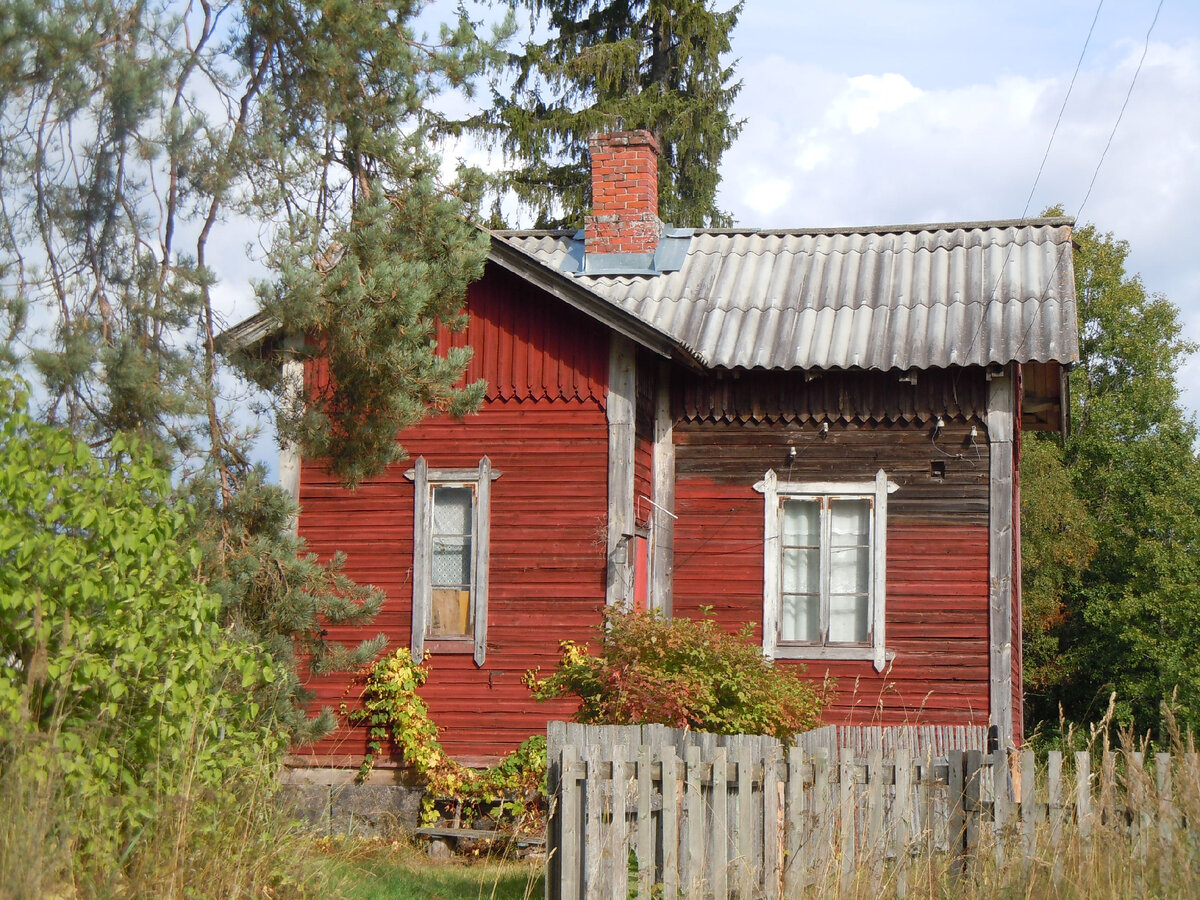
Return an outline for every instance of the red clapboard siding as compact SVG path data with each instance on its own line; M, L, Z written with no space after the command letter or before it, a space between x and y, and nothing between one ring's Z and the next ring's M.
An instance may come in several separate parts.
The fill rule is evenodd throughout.
M345 552L349 577L381 588L387 597L377 620L363 627L329 627L330 638L351 642L383 632L392 646L408 646L411 637L413 484L403 476L419 455L433 468L474 468L485 454L502 476L492 483L488 643L485 666L477 668L470 653L435 652L429 663L432 675L421 692L439 726L444 747L459 759L497 758L572 709L571 703L535 704L520 679L528 669L553 667L558 661L560 640L590 640L605 599L604 523L606 514L608 437L605 409L610 335L584 316L541 294L502 269L489 265L483 279L470 287L467 300L468 328L452 336L442 329L441 344L475 348L465 380L486 379L489 385L483 410L462 420L431 418L397 436L410 457L353 491L344 490L319 463L302 464L300 534L323 560ZM360 756L365 750L365 729L341 728L300 755L325 759ZM350 674L312 680L313 707L353 705L361 689ZM320 364L309 368L310 380L320 378Z
M393 646L407 646L410 641L413 486L403 475L420 455L434 468L474 467L485 453L502 476L492 483L488 643L486 665L477 668L470 654L433 653L430 679L421 692L441 730L441 741L449 753L463 759L495 758L544 728L547 720L569 716L571 704L537 704L520 681L529 668L551 669L558 661L560 640L591 640L605 597L603 530L607 490L605 413L598 403L545 400L488 403L480 414L458 422L442 416L399 435L411 457L353 492L341 489L321 466L304 463L301 478L301 535L323 560L339 550L347 555L346 573L355 580L376 585L386 593L384 607L374 622L361 628L329 627L330 638L351 641L384 632ZM346 702L352 707L360 689L347 674L313 680L314 709ZM323 757L361 754L365 748L365 730L342 728L304 752Z
M835 702L826 714L826 722L964 724L988 721L988 536L986 527L921 524L893 516L888 528L886 644L897 655L884 673L876 673L870 662L810 661L804 668L816 681L828 674L838 680ZM698 616L706 605L720 624L734 631L747 622L755 623L754 640L761 640L763 556L763 498L748 486L718 485L697 477L677 484L675 536L674 607L676 615Z
M468 328L453 334L442 328L438 336L439 346L470 347L475 351L466 373L466 382L488 381L487 400L520 400L553 398L597 401L603 405L606 399L609 346L606 332L586 316L535 290L506 270L489 263L484 278L470 286L467 296Z

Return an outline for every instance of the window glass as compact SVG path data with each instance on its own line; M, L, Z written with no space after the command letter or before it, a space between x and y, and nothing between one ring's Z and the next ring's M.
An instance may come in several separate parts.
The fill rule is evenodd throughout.
M472 592L472 512L474 493L470 487L437 486L432 489L432 595L428 632L430 636L469 636L473 628L471 596Z
M781 505L781 565L782 585L778 639L785 642L828 643L862 643L869 640L871 553L870 539L871 505L867 498L821 498L785 499ZM822 633L822 614L824 608L827 633Z
M781 606L780 629L780 640L787 641L820 642L820 595L792 595L784 594Z

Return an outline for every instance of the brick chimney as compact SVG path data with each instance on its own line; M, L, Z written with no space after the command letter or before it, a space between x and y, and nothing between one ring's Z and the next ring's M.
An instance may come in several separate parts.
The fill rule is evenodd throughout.
M589 139L592 179L592 214L585 217L585 246L587 254L653 254L658 246L663 226L658 217L658 146L651 132L639 130L592 135Z

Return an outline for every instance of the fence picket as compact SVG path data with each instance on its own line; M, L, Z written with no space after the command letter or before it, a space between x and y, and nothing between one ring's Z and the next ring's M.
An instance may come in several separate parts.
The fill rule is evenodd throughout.
M843 892L849 891L852 883L856 866L856 831L855 824L857 804L855 800L856 778L854 751L852 747L843 747L840 752L839 769L839 800L841 865L841 885Z
M711 820L712 850L710 854L711 878L711 886L715 897L720 898L728 897L728 826L727 803L728 794L726 752L723 747L715 751L712 764L712 789Z
M1063 820L1064 812L1062 795L1063 791L1062 768L1063 756L1060 751L1049 751L1047 764L1048 816L1050 824L1050 836L1051 852L1054 862L1052 868L1052 883L1057 886L1061 881L1063 863L1058 851L1061 845L1063 834Z
M803 754L797 746L788 749L788 761L785 829L786 839L786 853L784 863L783 895L789 898L798 896L806 885L806 865L801 856L804 829L806 825L804 817L804 801Z
M736 824L737 850L735 879L739 898L749 898L752 894L753 874L756 870L755 861L753 815L753 764L750 745L746 742L741 742L736 749L737 777L737 820Z
M858 728L829 731L810 753L800 741L786 750L773 738L757 736L702 737L662 727L592 728L558 724L548 734L548 775L553 791L547 828L547 899L570 900L691 896L752 900L800 896L817 884L878 895L889 882L901 898L909 888L914 847L951 855L963 867L973 854L988 853L1000 867L1012 859L1046 859L1053 882L1060 883L1070 835L1084 847L1101 835L1129 842L1136 886L1145 878L1167 880L1174 870L1180 829L1194 829L1191 800L1200 777L1200 759L1193 751L1174 757L1123 750L1119 771L1116 754L1106 749L1094 767L1088 752L1075 753L1066 772L1063 753L993 752L950 747L942 758L934 750L953 735L953 729L874 731ZM843 744L832 756L824 742L832 733ZM974 729L962 728L959 735L973 741Z
M1075 797L1076 825L1079 836L1085 847L1090 843L1093 820L1093 812L1091 792L1090 754L1085 751L1077 751L1074 756L1075 762Z
M881 885L885 852L883 836L884 801L883 786L883 750L881 742L870 749L867 765L867 830L865 849L872 893L877 893Z
M664 743L658 749L661 761L661 771L663 803L662 812L662 881L665 896L674 898L679 896L680 879L679 860L680 835L678 810L680 801L678 761L673 744Z
M1036 771L1033 751L1022 751L1020 758L1021 790L1020 804L1022 843L1022 853L1027 865L1031 864L1035 848L1037 813L1035 783Z
M612 811L608 837L610 842L609 846L607 883L609 896L614 900L626 900L628 893L628 853L626 804L627 788L626 781L625 748L620 742L615 742L611 748L612 771Z
M897 750L895 757L895 799L893 807L893 850L896 868L895 874L897 897L904 898L907 894L910 857L910 844L913 827L912 817L914 813L912 784L913 764L912 749L905 747Z
M763 881L762 888L764 897L769 900L779 897L782 874L781 792L783 787L782 780L780 748L778 742L764 742L763 765Z
M556 859L560 862L556 868L556 883L547 885L547 900L578 900L582 895L581 871L583 847L580 816L583 806L580 795L578 778L575 771L580 756L577 747L571 744L561 746L560 787L558 798L558 826L555 832L548 834L550 841L561 834L561 842L552 848L548 848L548 859Z

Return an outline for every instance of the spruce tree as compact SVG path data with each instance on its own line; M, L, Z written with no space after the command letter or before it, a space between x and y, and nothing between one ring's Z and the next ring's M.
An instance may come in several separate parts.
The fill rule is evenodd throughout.
M468 362L466 352L436 352L436 324L459 325L466 285L481 273L487 242L465 221L477 196L477 174L463 171L447 182L430 137L430 101L441 89L465 87L498 53L463 15L432 40L413 31L421 0L283 0L146 4L136 0L13 0L0 32L0 359L35 379L43 419L67 425L101 452L115 433L134 433L177 471L176 486L207 511L197 528L206 548L205 577L223 595L225 624L266 646L295 669L297 646L312 669L359 665L380 648L380 640L340 649L323 641L325 624L369 620L380 599L376 591L350 584L333 564L318 565L289 534L290 501L247 462L246 436L236 417L246 375L267 388L282 438L297 440L308 455L323 457L347 485L356 484L402 454L395 433L433 408L463 413L479 402L483 385L455 388ZM219 355L218 277L231 266L230 247L258 245L269 275L255 286L261 309L275 325L271 335L231 369ZM281 358L328 359L327 387L298 394L278 376ZM293 690L267 704L300 729Z
M720 12L711 0L522 0L535 22L542 16L551 36L541 42L531 42L511 60L514 81L509 95L496 97L493 108L472 124L499 143L513 166L500 180L501 191L511 191L542 227L580 224L591 203L587 153L587 135L599 131L646 129L654 134L661 151L659 170L659 207L662 220L684 226L721 226L731 221L715 204L720 161L741 128L730 112L741 83L733 80L733 66L722 61L743 3Z

